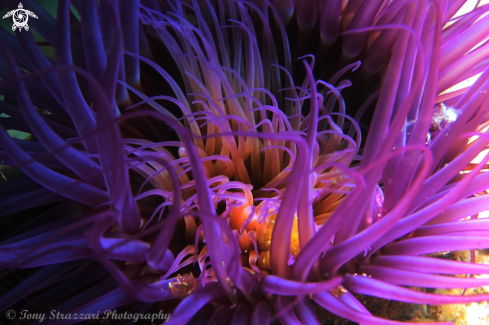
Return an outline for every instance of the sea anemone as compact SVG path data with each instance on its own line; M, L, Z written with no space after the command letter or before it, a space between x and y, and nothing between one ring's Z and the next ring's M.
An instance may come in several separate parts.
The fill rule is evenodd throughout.
M3 288L0 310L58 311L51 323L69 324L82 321L65 315L88 315L93 318L121 307L131 314L170 312L172 324L267 324L277 319L284 324L320 324L316 311L323 309L345 319L363 324L399 324L372 314L361 302L363 295L416 304L451 304L489 300L489 294L455 295L427 292L425 288L471 288L489 285L489 279L472 276L489 273L489 265L475 263L475 249L489 248L489 220L477 218L489 204L486 148L489 140L488 60L489 6L478 4L463 15L459 11L466 0L322 0L206 0L100 0L58 0L55 19L35 1L25 1L24 7L39 16L27 21L40 37L18 29L13 33L0 28L0 159L4 180L0 186L0 214L8 228L0 245L0 264L7 280L17 275L14 285ZM470 250L473 261L467 262L441 258L444 252ZM477 77L470 85L457 89L452 86ZM16 9L19 1L10 1L0 8Z

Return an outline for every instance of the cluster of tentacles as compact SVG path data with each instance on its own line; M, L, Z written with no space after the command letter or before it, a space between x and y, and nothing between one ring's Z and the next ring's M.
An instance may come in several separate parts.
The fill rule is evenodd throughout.
M468 288L489 285L488 278L445 276L489 274L489 266L437 258L435 252L489 248L488 220L476 218L489 205L485 150L489 140L484 132L489 128L488 67L489 4L453 18L465 1L387 1L383 0L265 1L248 1L58 0L56 19L32 0L24 5L40 17L31 24L45 42L34 39L31 33L0 30L0 160L5 181L0 185L0 216L25 223L10 232L0 244L0 264L6 274L20 268L37 268L28 277L0 298L0 308L39 309L54 304L60 312L94 313L130 305L134 313L165 309L172 314L172 325L203 320L209 324L266 324L277 318L284 324L319 324L313 302L334 314L362 324L398 324L372 315L354 294L420 304L444 304L489 300L489 294L454 296L423 292L413 288ZM453 91L452 85L479 75L471 86ZM12 136L20 131L29 136L21 139ZM54 49L54 58L45 48Z

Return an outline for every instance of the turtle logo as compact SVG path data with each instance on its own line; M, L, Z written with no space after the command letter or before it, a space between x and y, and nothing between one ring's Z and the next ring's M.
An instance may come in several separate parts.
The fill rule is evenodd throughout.
M9 12L3 16L3 19L7 18L11 16L12 16L13 21L12 30L14 31L18 28L20 33L23 27L27 32L29 29L29 27L27 23L28 21L28 17L30 16L37 19L38 17L37 15L32 12L28 10L23 9L23 5L19 2L18 8Z

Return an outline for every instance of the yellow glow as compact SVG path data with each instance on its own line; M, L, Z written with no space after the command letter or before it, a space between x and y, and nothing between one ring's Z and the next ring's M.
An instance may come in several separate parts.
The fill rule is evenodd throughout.
M478 214L478 219L484 219L489 218L489 209L488 211L484 211Z
M261 268L270 268L270 253L269 255L271 241L276 218L276 214L271 215L273 216L268 217L268 222L267 227L265 231L259 231L258 236L258 242L260 250L260 257L257 262L257 265ZM295 214L291 233L290 253L294 255L294 259L299 254L300 250L299 239L297 214Z
M469 12L474 8L478 1L479 0L467 0L465 3L453 17L454 18L456 18Z
M479 73L447 89L439 94L439 96L449 93L468 87L472 86L475 83L482 73Z
M460 171L459 174L467 174L471 172L471 170L462 170L464 171ZM482 169L481 172L488 172L489 170L489 169Z
M473 142L479 138L479 136L473 136L469 138L468 144L472 143ZM481 133L485 133L489 130L489 126L488 126L484 128L480 131L477 131Z
M489 151L489 149L485 149L479 153L471 162L473 164L477 164L481 162L487 155Z
M489 319L489 309L486 303L482 303L480 304L476 303L472 303L466 307L465 317L465 321L467 325L483 325L488 323Z
M478 0L467 0L465 3L457 12L451 19L456 18L468 13L469 12L476 6ZM454 23L456 21L452 21L446 24L445 23L444 29L448 27Z

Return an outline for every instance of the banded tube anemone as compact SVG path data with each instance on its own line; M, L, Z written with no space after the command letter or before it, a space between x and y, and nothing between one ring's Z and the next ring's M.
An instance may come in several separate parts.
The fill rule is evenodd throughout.
M489 285L489 280L471 275L489 274L488 265L475 263L475 249L489 248L488 220L477 218L489 205L486 147L489 122L488 65L489 5L479 5L454 19L465 0L395 0L251 1L58 0L55 18L33 0L23 6L40 17L28 21L43 40L35 40L30 32L0 30L0 157L4 179L0 186L0 215L8 227L0 246L0 263L4 277L19 274L16 286L4 288L0 309L94 313L126 306L131 313L171 312L170 324L267 324L277 319L284 324L321 324L315 311L323 309L345 319L363 324L399 324L375 315L360 302L363 295L416 304L454 304L489 300L489 294L455 295L427 292L424 288L471 288ZM439 258L444 251L472 251L471 263ZM453 86L472 77L479 77L471 85L454 90ZM18 1L11 0L0 8L17 8ZM50 323L77 323L75 319L54 320ZM19 130L28 136L21 139L12 136Z

